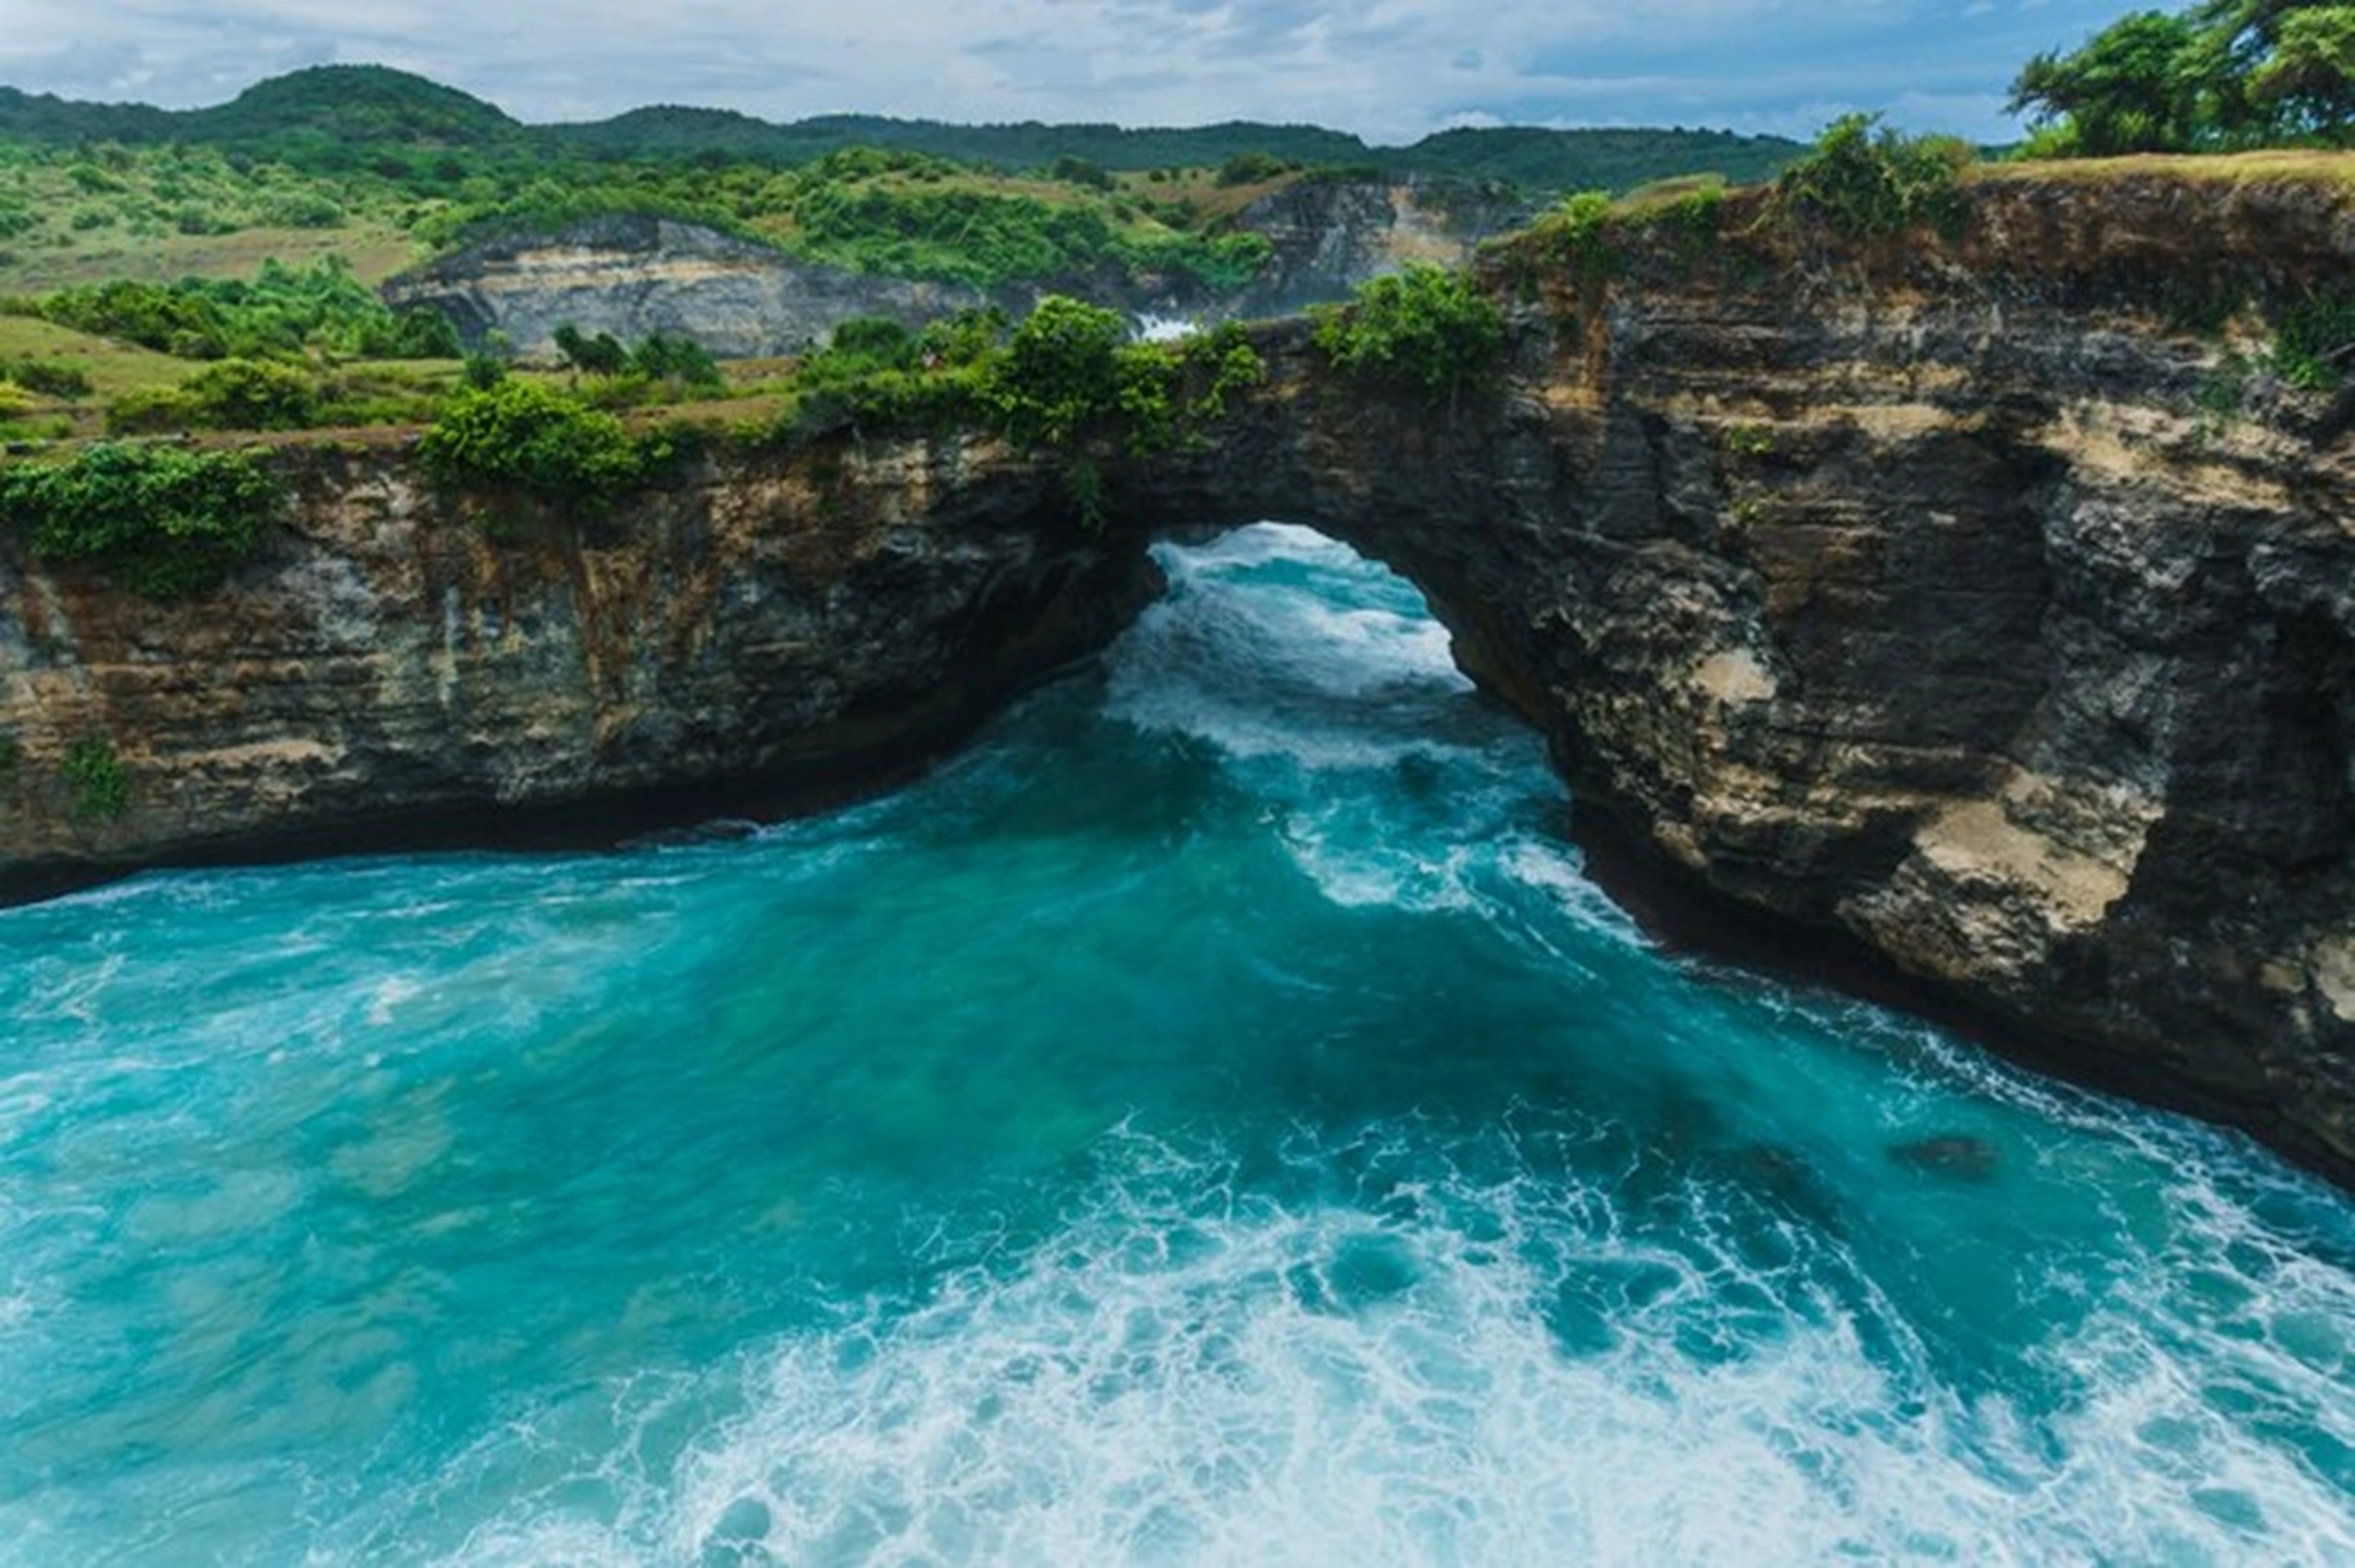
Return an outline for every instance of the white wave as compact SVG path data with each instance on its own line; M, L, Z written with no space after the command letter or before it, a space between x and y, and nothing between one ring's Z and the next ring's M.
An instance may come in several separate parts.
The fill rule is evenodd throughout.
M1562 844L1523 838L1506 844L1499 859L1502 871L1514 881L1547 895L1554 907L1587 933L1602 936L1620 944L1649 948L1654 945L1632 916L1588 876L1576 852Z
M1323 824L1297 819L1286 826L1282 838L1288 854L1328 902L1346 908L1390 908L1423 913L1470 909L1476 904L1469 879L1477 857L1468 846L1454 846L1436 857L1363 840L1354 831L1334 832Z
M1110 657L1106 712L1146 731L1198 737L1241 759L1287 757L1312 770L1384 768L1414 754L1442 756L1461 752L1440 730L1449 704L1461 702L1473 687L1455 667L1445 628L1411 608L1358 601L1321 585L1252 580L1236 575L1277 562L1311 566L1363 589L1396 586L1381 569L1308 530L1263 525L1237 532L1201 550L1164 552L1178 582L1170 598L1150 610Z
M1361 576L1382 570L1347 545L1309 527L1289 523L1264 521L1231 530L1206 544L1180 548L1166 548L1157 554L1165 568L1180 577L1282 561Z
M1348 1206L1292 1207L1226 1197L1229 1172L1198 1165L1164 1183L1122 1185L1012 1271L962 1270L924 1307L900 1317L877 1310L775 1346L748 1365L741 1414L714 1424L667 1470L597 1464L593 1477L625 1501L601 1524L559 1500L591 1481L579 1473L476 1531L453 1560L463 1562L999 1563L1752 1564L1908 1562L2345 1562L2355 1542L2341 1492L2211 1400L2196 1351L2125 1311L2098 1308L2043 1353L2061 1364L2115 1357L2087 1401L2039 1423L2005 1399L1948 1387L1895 1310L1821 1253L1763 1268L1703 1210L1674 1245L1625 1234L1603 1189L1566 1194L1534 1182L1401 1184L1384 1200L1417 1211L1412 1228ZM2344 1384L2319 1396L2340 1414L2350 1398Z
M1196 335L1200 331L1200 325L1194 318L1154 313L1143 313L1136 317L1133 326L1133 335L1137 341L1158 343L1177 342Z

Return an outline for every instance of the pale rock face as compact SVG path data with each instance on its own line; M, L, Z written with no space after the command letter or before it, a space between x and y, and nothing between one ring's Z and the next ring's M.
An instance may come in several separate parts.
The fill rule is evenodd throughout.
M1496 203L1442 212L1419 184L1315 179L1264 198L1238 216L1238 227L1267 235L1275 254L1264 275L1237 297L1213 298L1175 279L1132 279L1109 271L986 290L966 285L868 275L793 257L703 227L642 214L578 221L551 233L486 241L396 278L385 290L395 307L427 306L447 315L473 345L497 331L523 357L550 358L557 330L566 325L633 343L657 332L691 337L723 358L788 356L821 344L838 326L855 317L888 316L913 327L972 306L994 303L1019 316L1045 292L1063 292L1127 312L1256 319L1346 297L1361 282L1419 260L1456 266L1469 258L1475 243L1521 215Z
M856 779L938 746L1005 693L1109 638L1151 591L1150 536L1276 517L1318 526L1411 577L1452 631L1464 667L1545 732L1577 794L1725 905L1854 940L2063 1067L2240 1124L2344 1180L2355 1171L2355 403L2253 384L2232 420L2211 414L2223 349L2167 326L2166 292L2218 264L2281 291L2355 274L2347 199L2309 189L2120 181L2067 194L1989 181L1965 242L1850 255L1804 235L1717 261L1639 254L1605 287L1511 248L1483 264L1512 329L1504 375L1454 406L1337 380L1297 325L1260 332L1270 383L1192 449L1137 462L1102 453L1112 527L1092 533L1074 520L1056 462L974 435L714 457L610 520L549 520L502 544L422 488L406 452L289 454L304 498L295 528L213 600L157 611L86 578L39 570L0 539L0 729L19 743L0 787L0 878L17 887L164 859L366 841L452 813L493 840L526 807L685 798L764 781ZM132 808L112 822L77 818L57 764L86 734L110 737L132 780Z
M471 344L500 332L520 356L552 356L556 331L566 325L634 343L658 332L693 338L719 357L779 357L818 346L843 322L859 316L885 316L913 326L986 301L981 291L954 284L872 277L798 259L697 226L647 216L584 221L551 235L477 246L393 280L385 292L395 307L430 306L450 317Z

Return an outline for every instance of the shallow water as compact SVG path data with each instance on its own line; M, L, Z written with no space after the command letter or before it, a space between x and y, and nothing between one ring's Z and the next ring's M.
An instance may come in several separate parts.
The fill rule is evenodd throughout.
M2355 1205L2230 1136L2032 1079L1904 1017L1654 948L1584 879L1539 742L1474 698L1410 588L1306 531L1262 526L1165 556L1174 588L1095 674L1032 697L942 773L878 803L731 841L566 858L431 857L146 878L0 919L0 1563L1631 1563L2355 1562Z

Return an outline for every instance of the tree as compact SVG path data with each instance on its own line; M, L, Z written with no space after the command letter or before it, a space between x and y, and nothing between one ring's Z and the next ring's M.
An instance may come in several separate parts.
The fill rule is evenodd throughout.
M2069 55L2040 54L2030 61L2014 83L2009 110L2028 110L2038 122L2065 121L2072 133L2069 150L2092 155L2187 149L2191 143L2200 82L2201 37L2187 17L2143 11L2123 17Z
M2181 14L2142 12L2123 17L2070 54L2039 54L2014 81L2010 109L2031 114L2039 153L2106 155L2131 152L2212 150L2299 143L2355 143L2355 6L2314 4L2309 0L2205 0Z
M658 331L643 340L628 357L628 369L653 381L666 382L678 386L712 390L724 386L724 378L712 354L697 341L684 335L668 335Z
M1118 406L1120 381L1120 351L1130 337L1126 321L1119 314L1063 296L1049 295L1014 333L1003 358L994 364L986 395L1017 440L1049 444L1071 441Z
M628 352L611 333L600 332L592 338L584 336L571 322L557 326L553 336L554 345L576 372L605 376L617 375L628 367Z
M1054 159L1046 171L1050 178L1100 190L1110 190L1116 188L1117 182L1114 177L1099 166L1086 159L1065 154Z
M1239 152L1229 157L1220 167L1214 182L1222 188L1253 184L1275 178L1288 171L1289 166L1270 153L1257 150Z
M1459 391L1486 373L1500 356L1506 340L1502 316L1463 276L1427 263L1410 263L1401 273L1376 278L1359 287L1351 305L1321 313L1315 343L1338 369L1370 378L1419 384L1433 399L1453 401Z
M2270 55L2249 74L2250 97L2271 111L2278 120L2321 138L2345 143L2355 122L2355 6L2335 6L2301 8L2282 14Z

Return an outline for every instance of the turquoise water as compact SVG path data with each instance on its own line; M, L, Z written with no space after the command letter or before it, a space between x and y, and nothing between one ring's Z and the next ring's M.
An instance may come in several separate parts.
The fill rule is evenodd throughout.
M1473 697L1410 589L1310 532L1267 526L1166 555L1174 589L1097 672L1033 696L942 772L886 800L737 839L566 858L431 857L144 878L0 919L0 1563L1305 1563L2355 1562L2355 1205L2223 1134L2031 1079L1914 1022L1794 985L1659 952L1585 880L1537 741Z

